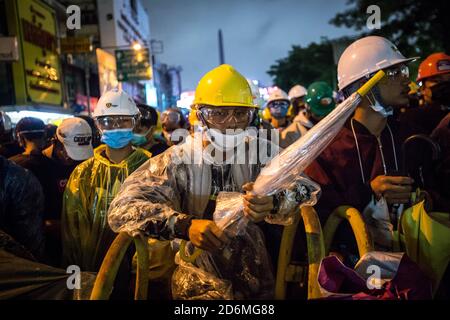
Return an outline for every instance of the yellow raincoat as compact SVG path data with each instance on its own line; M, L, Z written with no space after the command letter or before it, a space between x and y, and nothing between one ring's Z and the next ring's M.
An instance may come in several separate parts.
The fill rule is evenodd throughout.
M101 144L94 152L94 157L89 159L78 166L71 175L66 187L63 199L62 226L63 253L64 265L77 265L84 271L98 271L103 259L115 236L108 225L107 214L109 206L125 179L151 157L151 153L138 148L119 164L112 164L105 154L106 146Z
M421 268L433 281L433 288L435 292L437 290L450 261L450 224L449 213L433 212L427 213L424 207L424 201L416 204L404 212L401 219L401 227L403 232L400 236L406 252L410 258L418 264Z

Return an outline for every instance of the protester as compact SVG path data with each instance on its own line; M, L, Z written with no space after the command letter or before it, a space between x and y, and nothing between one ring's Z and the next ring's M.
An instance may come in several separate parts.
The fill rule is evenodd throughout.
M102 137L104 144L95 149L94 156L76 167L67 184L63 200L62 223L63 255L64 265L77 265L84 271L98 271L103 259L115 236L108 226L107 219L107 213L110 203L118 191L123 181L152 155L148 152L139 148L134 148L131 144L133 137L133 130L138 119L139 111L134 102L128 94L120 90L112 90L105 93L100 99L93 115Z
M301 112L305 109L306 105L305 104L305 97L307 93L307 89L306 88L302 86L297 84L290 89L288 94L293 110L293 116L295 117Z
M281 131L289 125L288 109L289 111L290 101L288 96L282 89L276 88L270 94L267 103L266 101L265 112L269 111L268 112L268 117L270 122L270 126L266 125L263 125L264 128L272 127Z
M352 118L347 122L338 135L316 160L305 172L322 186L322 195L316 209L323 223L334 209L341 205L350 205L364 213L378 211L374 216L383 217L388 225L396 223L395 218L389 222L391 213L398 219L396 208L402 204L409 204L414 181L408 177L402 176L400 165L400 147L396 128L388 122L394 108L401 107L408 103L409 70L407 64L416 58L405 58L391 42L384 38L376 36L369 36L353 42L344 52L339 60L338 71L339 88L347 98L366 82L369 77L381 69L387 74L366 96L358 106ZM391 243L388 235L383 239L375 239L380 245L388 247Z
M91 144L92 138L92 130L86 121L76 117L63 120L57 129L55 136L50 147L42 152L51 162L51 170L46 173L50 181L50 188L46 197L52 198L44 217L45 222L47 263L56 266L60 264L62 251L61 244L61 217L63 197L64 191L71 173L73 172L77 165L93 156L93 149Z
M165 143L164 139L160 137L155 135L155 131L158 120L158 114L154 108L150 106L143 104L136 104L140 112L140 118L134 130L134 136L132 141L133 145L137 146L150 152L153 157L158 155L166 150L169 146Z
M182 112L177 108L170 108L166 110L161 114L162 133L164 138L165 138L166 144L170 146L175 145L183 141L183 137L177 135L176 139L172 136L174 132L178 129L186 129L186 121Z
M127 231L131 234L141 233L151 238L162 240L184 239L191 241L194 246L215 254L232 240L212 220L217 198L220 191L246 192L244 204L244 213L251 221L260 222L270 215L285 217L293 213L292 209L299 205L300 198L296 197L298 185L273 196L256 196L252 191L254 181L262 166L260 161L253 163L243 154L250 152L249 137L245 131L257 113L250 88L245 78L230 65L222 65L207 73L200 81L196 91L193 107L196 111L203 128L196 143L195 137L188 136L185 143L169 149L157 157L151 159L126 180L119 193L111 204L108 216L110 225L115 232ZM254 225L249 223L253 242L236 237L243 254L239 259L239 265L249 272L249 278L254 271L263 274L253 292L241 291L235 288L235 294L242 298L271 297L273 293L273 279L270 268L266 270L268 257L263 247L259 247L262 232ZM240 274L231 274L231 281L245 286L249 279L239 279ZM270 238L267 242L267 246L277 246L277 240L267 233ZM191 154L199 155L199 162L188 161ZM173 255L167 254L166 264L173 264ZM247 160L241 164L232 161L239 156ZM257 270L253 269L255 263L263 265ZM170 244L152 247L167 248ZM248 257L248 249L255 255ZM193 289L200 284L192 283ZM178 248L174 243L170 248ZM156 252L151 255L160 256ZM254 262L245 262L249 259Z
M335 106L335 102L333 98L333 90L326 82L315 82L309 86L305 100L306 100L306 109L302 111L294 118L293 123L281 132L280 145L282 148L286 148L298 139L333 110Z
M418 75L416 80L419 85L420 106L415 108L406 108L405 112L401 113L398 118L402 137L406 138L411 135L416 134L423 134L430 135L433 130L448 113L450 110L450 57L444 53L433 53L420 63Z
M92 146L94 149L98 147L101 143L102 145L101 139L101 135L97 127L93 118L86 115L77 115L77 118L80 118L86 121L89 125L91 129L92 133Z
M45 136L46 142L44 148L45 149L49 147L53 142L53 141L56 137L56 134L57 126L53 124L47 124L45 127Z
M46 137L46 127L43 121L39 119L30 117L25 117L18 122L15 129L20 146L24 149L24 152L9 159L22 167L31 171L38 179L42 187L45 199L44 216L50 215L53 205L53 199L51 195L52 183L49 173L53 170L51 161L42 154L47 142Z
M0 156L0 229L8 234L25 247L33 254L36 259L42 259L44 252L44 242L42 213L44 205L44 197L41 185L34 175L29 171Z
M9 116L4 112L0 112L0 156L7 158L9 158L22 153L24 149L20 147L18 143L13 137L13 132L11 120Z

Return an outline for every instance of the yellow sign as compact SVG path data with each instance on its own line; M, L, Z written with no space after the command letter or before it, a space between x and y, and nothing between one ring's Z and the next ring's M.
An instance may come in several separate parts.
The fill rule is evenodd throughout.
M65 38L61 38L61 49L62 53L88 53L90 52L92 47L91 42L89 37L69 37Z
M57 51L57 40L55 12L48 6L38 0L16 0L17 17L16 24L21 44L21 58L18 66L14 67L14 75L16 87L17 104L30 102L57 105L62 105L62 86L59 57Z
M117 79L116 64L116 60L114 56L106 51L100 49L96 49L96 53L98 65L99 79L100 91L100 95L111 89L115 88L120 87L119 83Z

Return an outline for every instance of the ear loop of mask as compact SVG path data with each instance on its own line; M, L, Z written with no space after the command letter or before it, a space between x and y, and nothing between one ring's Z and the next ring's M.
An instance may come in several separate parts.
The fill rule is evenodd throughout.
M368 94L367 93L366 97L374 110L381 113L386 117L392 115L392 107L388 106L384 103L378 88L379 87L375 86L369 91L370 95ZM372 98L372 100L370 97L371 94Z

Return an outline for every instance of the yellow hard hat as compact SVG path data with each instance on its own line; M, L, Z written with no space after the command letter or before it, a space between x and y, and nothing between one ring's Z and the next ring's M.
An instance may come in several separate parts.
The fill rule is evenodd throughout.
M192 108L189 114L189 115L188 119L191 126L194 126L199 123L199 120L197 116L197 110L194 108Z
M269 108L265 108L262 113L262 119L267 121L271 119L272 118Z
M231 106L235 107L237 106L253 108L258 108L253 102L253 96L249 85L245 77L242 75L231 65L223 64L205 74L198 84L195 94L194 105L206 105L222 107Z

